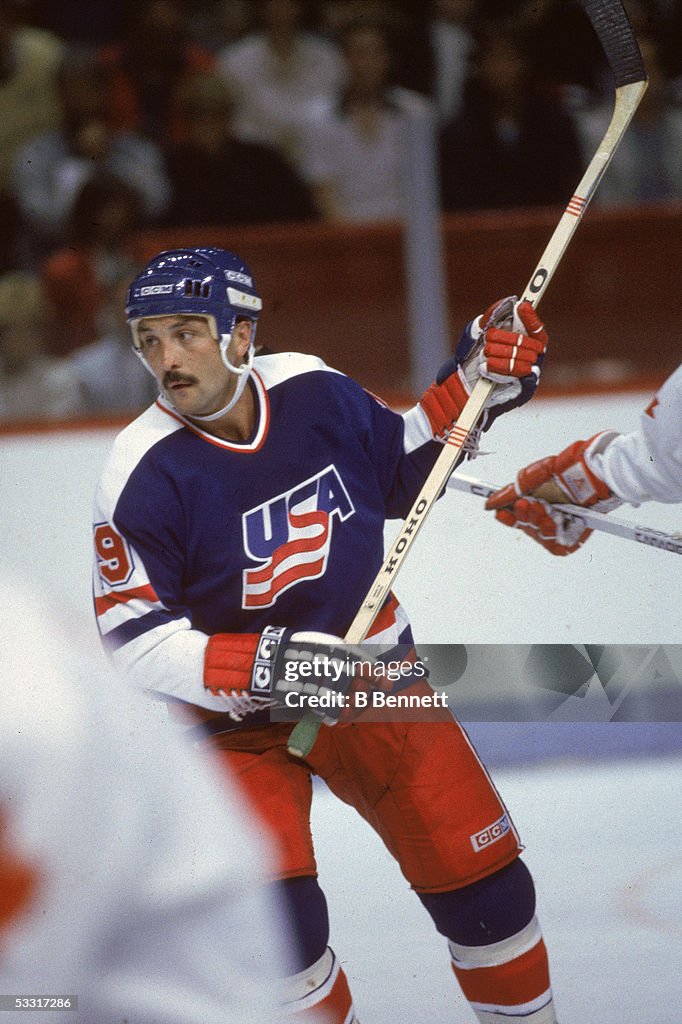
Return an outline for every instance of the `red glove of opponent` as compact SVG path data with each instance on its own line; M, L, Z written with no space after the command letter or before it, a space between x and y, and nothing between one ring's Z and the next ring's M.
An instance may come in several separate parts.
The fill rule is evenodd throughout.
M546 457L520 470L514 482L498 490L487 499L485 508L496 511L496 519L505 525L520 529L554 555L563 556L573 553L583 545L593 531L570 519L561 512L561 503L569 503L607 513L622 503L596 472L591 462L592 457L601 453L617 434L606 430L585 441L576 441L557 455Z

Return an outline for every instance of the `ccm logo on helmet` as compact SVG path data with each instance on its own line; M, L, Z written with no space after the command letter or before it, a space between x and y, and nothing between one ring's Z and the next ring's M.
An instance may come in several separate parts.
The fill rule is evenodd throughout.
M171 283L165 285L147 286L139 288L139 296L141 297L149 295L166 294L172 294L174 287Z
M272 668L276 651L285 631L284 627L273 627L269 626L264 629L260 639L254 662L254 668L252 676L252 686L253 690L270 692L272 688Z
M228 270L224 272L227 280L236 282L249 287L253 287L253 281L251 277L241 272Z

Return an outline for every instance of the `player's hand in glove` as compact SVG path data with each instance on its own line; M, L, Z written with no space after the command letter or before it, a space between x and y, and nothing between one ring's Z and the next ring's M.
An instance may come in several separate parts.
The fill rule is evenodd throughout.
M596 460L617 434L607 430L585 441L576 441L557 455L546 457L520 470L515 481L493 493L486 501L486 509L495 510L497 520L508 526L518 528L555 555L562 556L571 554L583 545L593 531L570 519L561 511L561 503L569 503L607 513L622 503L599 475Z
M464 329L453 356L442 366L435 381L421 396L420 405L427 417L434 438L444 438L459 417L477 381L481 378L494 382L496 386L487 401L481 424L485 431L497 416L528 401L537 387L548 339L543 325L531 304L510 296L495 303L481 316L470 322Z
M372 668L374 659L362 648L348 645L339 637L323 633L297 631L268 625L261 634L215 634L209 638L204 661L204 686L214 694L225 698L227 711L234 720L238 721L251 712L279 706L287 707L287 694L296 695L289 705L302 713L309 711L319 716L325 724L332 725L352 719L354 710L354 693L360 690L385 689L385 681L373 677Z

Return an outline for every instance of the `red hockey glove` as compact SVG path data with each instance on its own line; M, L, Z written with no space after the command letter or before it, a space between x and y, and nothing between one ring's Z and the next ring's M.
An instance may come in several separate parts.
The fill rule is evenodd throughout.
M498 490L487 499L485 508L496 511L496 518L505 525L519 528L555 555L565 555L573 553L587 540L592 531L575 522L570 522L561 510L561 502L593 508L598 511L607 512L622 504L597 473L591 459L603 451L616 435L613 431L604 431L585 441L576 441L557 455L544 458L520 470L514 482Z
M373 681L374 659L362 648L344 644L342 638L318 632L298 632L280 627L267 626L261 634L216 634L209 638L204 661L204 686L214 694L226 700L228 713L237 722L251 712L279 706L317 714L327 726L352 719L354 710L354 692L383 687L381 680Z
M482 315L466 326L454 354L441 368L434 383L421 395L420 404L426 415L435 438L444 438L458 418L477 380L482 377L495 382L497 386L487 401L483 429L487 429L496 416L528 401L536 389L548 340L543 325L529 302L518 303L517 298L512 296L495 303Z
M520 530L547 549L553 555L564 556L572 553L579 549L589 537L592 531L574 520L570 520L562 513L559 505L552 506L547 502L531 498L519 498L509 507L496 512L496 519L503 524Z

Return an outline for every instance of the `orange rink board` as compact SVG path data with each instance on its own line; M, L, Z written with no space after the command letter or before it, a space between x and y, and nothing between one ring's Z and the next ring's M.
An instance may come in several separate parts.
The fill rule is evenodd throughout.
M373 226L305 224L232 229L218 227L139 235L135 248L142 261L163 249L190 245L218 245L237 250L251 265L265 303L258 340L273 349L313 352L375 391L410 391L410 348L401 229L397 223ZM544 377L549 387L585 381L597 383L639 374L665 376L680 362L680 331L674 298L679 286L679 268L682 264L682 206L645 208L589 209L542 302L542 314L550 328L551 348ZM499 297L522 291L559 218L560 209L451 215L443 219L450 330L454 341L465 323Z

